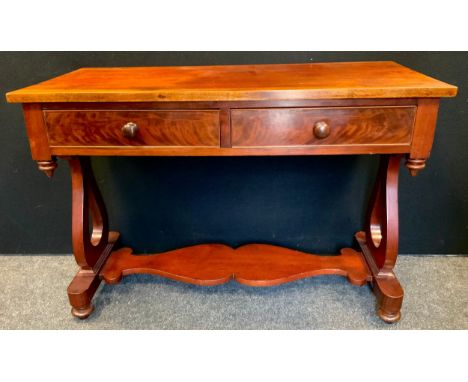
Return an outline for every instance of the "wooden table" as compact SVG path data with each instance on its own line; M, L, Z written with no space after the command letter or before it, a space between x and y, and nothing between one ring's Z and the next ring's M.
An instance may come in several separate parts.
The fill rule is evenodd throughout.
M440 97L456 96L457 88L426 76L393 62L355 62L279 65L119 68L86 68L7 94L7 101L22 103L32 155L39 168L50 177L57 165L56 158L66 158L70 164L72 181L72 228L73 252L80 269L67 290L74 317L87 318L93 310L92 299L102 279L109 283L118 283L123 276L135 273L148 273L199 285L218 285L234 279L249 286L271 286L307 277L328 274L343 275L354 285L371 284L377 298L378 315L386 322L398 322L403 298L403 290L393 271L398 253L398 175L401 158L406 157L406 166L413 176L424 168L432 146ZM336 155L342 154L381 154L381 164L368 209L365 227L355 235L360 251L344 247L339 255L315 255L271 245L251 244L234 249L220 244L197 245L154 255L133 255L130 248L112 249L120 234L109 230L106 208L93 175L89 157L95 156L231 156Z

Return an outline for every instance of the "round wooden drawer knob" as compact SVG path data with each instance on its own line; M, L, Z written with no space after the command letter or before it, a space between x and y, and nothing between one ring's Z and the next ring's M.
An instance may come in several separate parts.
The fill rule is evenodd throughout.
M132 122L127 122L122 128L122 132L125 137L130 138L134 138L138 130L139 129L137 124Z
M314 128L314 133L315 137L319 139L323 139L329 136L331 129L328 123L324 121L319 121L315 123Z

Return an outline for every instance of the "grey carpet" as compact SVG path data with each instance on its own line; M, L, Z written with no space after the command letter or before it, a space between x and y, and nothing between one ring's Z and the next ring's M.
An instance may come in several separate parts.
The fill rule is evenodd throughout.
M125 278L121 284L112 286L102 285L94 298L96 310L88 320L81 321L70 315L66 288L77 269L72 256L0 256L0 329L7 329L468 329L468 257L456 256L400 256L396 272L405 290L405 298L401 321L391 326L382 322L375 315L375 300L369 288L352 286L343 278L336 276L325 276L302 280L276 287L266 288L255 288L243 286L233 282L218 287L202 287L184 284L148 275L135 275Z

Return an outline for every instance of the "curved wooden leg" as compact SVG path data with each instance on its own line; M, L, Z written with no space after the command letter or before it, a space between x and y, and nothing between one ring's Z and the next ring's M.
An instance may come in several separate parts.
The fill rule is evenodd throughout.
M93 311L92 299L101 281L99 273L119 236L118 232L109 232L108 221L105 205L94 178L89 158L85 157L70 157L69 161L72 179L72 230L73 252L80 269L70 284L67 290L70 303L72 307L72 314L79 318L87 318Z
M383 155L381 159L380 168L369 205L366 221L366 232L357 232L356 237L372 274L372 287L377 299L377 312L380 318L386 322L391 323L397 322L401 316L400 312L403 299L403 290L393 271L398 254L398 177L401 155Z

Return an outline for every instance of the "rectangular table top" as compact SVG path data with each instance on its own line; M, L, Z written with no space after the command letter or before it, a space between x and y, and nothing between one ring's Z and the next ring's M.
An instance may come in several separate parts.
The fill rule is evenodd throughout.
M429 77L394 62L344 62L340 63L318 63L296 64L207 66L146 67L104 68L83 68L38 84L7 93L7 102L26 103L63 102L144 102L179 101L245 101L295 99L342 99L365 98L434 98L455 96L457 91L456 87Z

